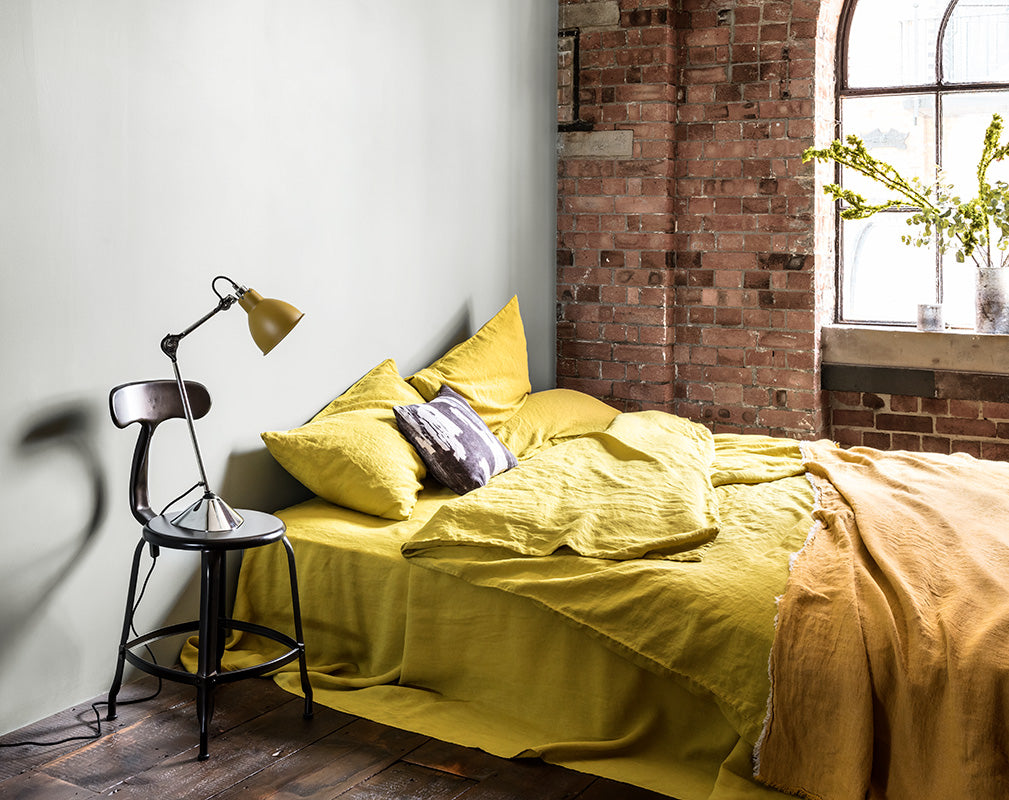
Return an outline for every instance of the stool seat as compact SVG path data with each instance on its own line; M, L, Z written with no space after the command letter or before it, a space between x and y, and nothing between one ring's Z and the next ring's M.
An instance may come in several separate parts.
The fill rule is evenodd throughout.
M234 530L205 532L183 528L172 523L170 513L152 517L144 526L135 552L116 675L108 699L108 720L116 717L116 699L121 683L124 662L163 679L193 685L197 690L197 715L200 732L199 760L208 759L209 728L214 709L214 691L217 685L269 673L298 658L305 700L305 718L312 717L312 689L307 675L294 556L283 521L271 514L242 508L243 524ZM296 639L272 628L225 617L226 556L228 552L269 545L280 541L287 550ZM149 546L197 552L201 554L201 594L199 619L158 628L128 640L133 624L133 611L140 558L146 542ZM266 662L234 670L221 670L227 631L245 631L276 641L285 648L284 652ZM198 634L198 667L195 673L160 665L133 652L134 648L170 637L194 632Z
M286 526L279 518L271 514L243 508L240 512L244 520L241 526L233 530L219 531L196 531L174 525L171 521L172 514L161 514L151 519L143 528L142 536L149 543L171 549L188 550L216 549L223 550L239 550L263 545L278 541L285 536Z

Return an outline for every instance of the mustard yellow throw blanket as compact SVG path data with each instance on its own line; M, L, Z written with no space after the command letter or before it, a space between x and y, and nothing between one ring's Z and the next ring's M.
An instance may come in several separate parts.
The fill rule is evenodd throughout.
M771 663L772 692L756 775L771 785L800 796L836 800L940 798L944 800L1009 797L1009 505L1009 464L975 460L971 457L885 452L860 447L845 451L823 442L809 445L807 467L820 492L820 508L814 513L821 526L796 562L781 604Z

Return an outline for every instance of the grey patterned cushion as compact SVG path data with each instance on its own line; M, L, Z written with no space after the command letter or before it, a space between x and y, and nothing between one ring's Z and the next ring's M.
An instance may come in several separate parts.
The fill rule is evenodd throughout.
M399 429L407 440L411 443L427 466L429 473L447 487L460 494L482 486L494 475L517 465L517 459L495 436L479 416L460 395L447 386L443 386L436 397L428 403L394 407L394 411Z

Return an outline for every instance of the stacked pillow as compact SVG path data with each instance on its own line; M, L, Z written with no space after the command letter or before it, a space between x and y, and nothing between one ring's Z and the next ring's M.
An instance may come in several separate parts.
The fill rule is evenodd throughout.
M527 344L521 319L517 297L513 297L506 306L469 339L456 346L428 367L411 376L407 381L428 401L434 400L442 386L448 386L465 399L492 430L514 416L531 390L528 367Z
M501 442L522 460L558 443L589 433L605 430L619 413L616 409L589 395L575 390L556 388L529 394L515 414L495 431Z
M517 465L516 457L496 438L487 425L465 400L448 385L444 385L434 399L424 404L396 407L394 411L399 429L424 461L431 475L441 483L460 495L484 485L491 477Z
M472 337L453 348L427 368L404 380L392 359L385 360L318 413L308 424L292 430L266 432L261 435L273 457L307 488L327 501L372 515L397 520L409 518L427 473L460 494L485 483L490 477L558 441L595 430L604 430L618 412L583 393L560 389L531 394L526 341L517 298L513 299Z
M395 421L393 407L424 401L421 395L400 376L393 359L381 363L328 405L307 424L289 431L264 432L262 437L269 451L284 468L311 491L330 502L376 516L397 520L407 519L413 510L426 468L416 451L400 434Z

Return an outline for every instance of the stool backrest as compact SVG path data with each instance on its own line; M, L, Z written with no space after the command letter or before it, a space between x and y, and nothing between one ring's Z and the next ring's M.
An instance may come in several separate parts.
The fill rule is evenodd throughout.
M148 483L148 458L151 439L158 425L168 419L185 417L184 408L177 384L172 380L157 380L127 383L113 388L109 397L111 418L118 428L124 428L133 423L140 423L140 433L134 450L130 482L130 499L132 513L143 526L156 515L150 506ZM194 420L205 416L211 405L209 392L203 384L187 380L185 384Z

